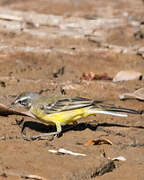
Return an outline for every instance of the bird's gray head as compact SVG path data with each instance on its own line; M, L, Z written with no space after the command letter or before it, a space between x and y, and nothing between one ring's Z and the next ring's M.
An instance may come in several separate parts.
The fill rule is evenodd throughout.
M36 98L40 96L38 93L32 92L24 92L22 93L17 97L15 101L10 104L13 105L18 105L29 109L31 107L32 103L32 101L36 99Z

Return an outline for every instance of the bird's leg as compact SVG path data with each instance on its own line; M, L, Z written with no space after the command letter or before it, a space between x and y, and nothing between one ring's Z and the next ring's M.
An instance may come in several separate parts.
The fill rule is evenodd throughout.
M23 116L21 120L17 120L16 118L16 123L21 129L21 134L24 136L26 136L25 127L26 129L24 118Z
M34 140L38 139L43 140L53 140L54 137L59 137L59 135L60 135L62 131L61 124L58 122L56 122L56 127L57 131L56 132L48 133L42 133L38 135L34 136L27 136L24 134L22 134L25 140ZM50 139L45 137L47 136L52 136L52 138Z
M72 125L68 127L65 127L63 130L63 132L67 132L66 131L74 129L77 125L78 124L77 121L74 121Z

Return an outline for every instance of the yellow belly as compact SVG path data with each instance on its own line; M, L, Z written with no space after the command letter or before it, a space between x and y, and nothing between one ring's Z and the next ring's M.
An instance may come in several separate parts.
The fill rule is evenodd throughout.
M34 108L31 108L30 110L40 121L51 124L56 124L56 122L58 122L62 125L69 124L67 123L72 123L77 120L81 118L87 117L87 116L91 114L87 113L86 108L83 108L69 111L65 111L56 113L48 114L44 113L44 111L40 109L39 108L36 112Z

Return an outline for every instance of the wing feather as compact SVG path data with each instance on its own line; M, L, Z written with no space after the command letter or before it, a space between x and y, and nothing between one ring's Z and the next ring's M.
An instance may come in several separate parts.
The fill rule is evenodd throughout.
M67 111L76 109L90 106L92 105L94 101L90 99L80 97L77 97L73 98L64 98L56 101L55 103L47 104L44 106L43 105L43 109L46 113L51 114L49 113L54 113L63 111ZM97 101L97 103L103 102L101 101Z

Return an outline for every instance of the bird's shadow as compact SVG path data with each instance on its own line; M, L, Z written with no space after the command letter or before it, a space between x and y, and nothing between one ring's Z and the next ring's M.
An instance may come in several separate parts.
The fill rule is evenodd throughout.
M76 131L82 131L86 129L90 129L91 131L95 131L100 127L113 127L130 128L135 128L144 129L144 127L142 126L134 126L126 125L111 123L94 123L96 124L92 123L81 122L76 125L73 125L69 124L62 127L62 132L65 133L71 130ZM45 133L54 132L56 131L56 127L52 125L47 125L39 122L31 121L24 121L24 122L21 128L21 132L22 132L26 129L24 128L29 128L33 130L37 131L41 133Z

